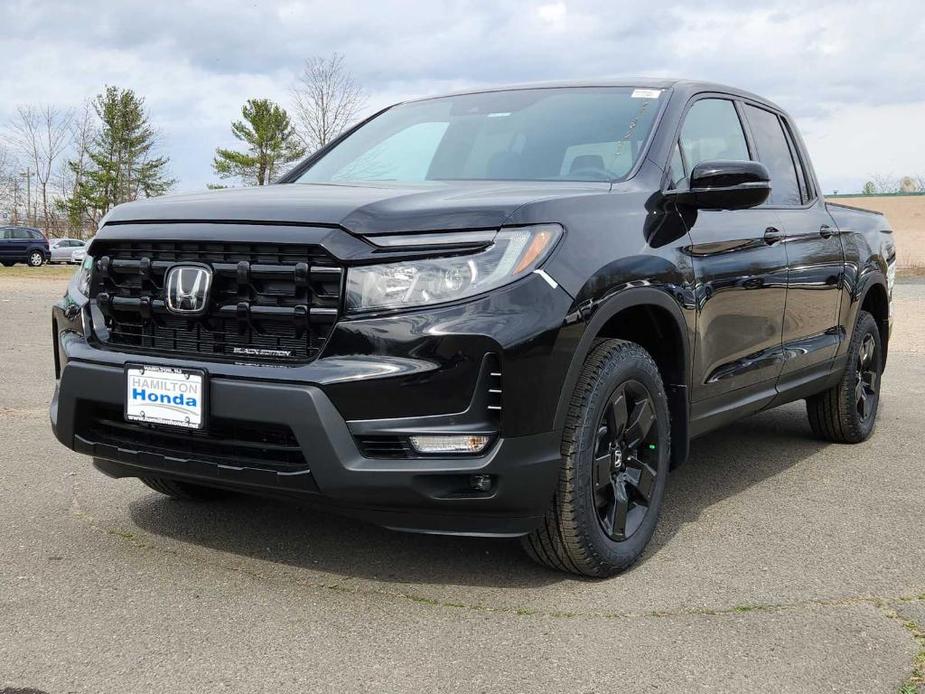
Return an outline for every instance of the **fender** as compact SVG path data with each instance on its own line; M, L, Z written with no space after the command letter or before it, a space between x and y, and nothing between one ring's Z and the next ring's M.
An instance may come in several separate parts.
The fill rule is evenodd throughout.
M626 309L649 306L667 310L673 317L682 342L683 358L683 378L681 383L665 383L672 420L672 468L686 460L689 443L688 427L689 419L689 394L691 362L690 337L686 320L677 301L668 290L651 287L630 287L598 302L591 302L589 309L581 310L572 315L586 314L588 310L593 311L586 320L585 327L571 360L557 404L555 422L557 431L564 427L570 400L584 364L597 336L606 323L614 316Z
M887 297L888 305L891 299L888 282L884 274L878 269L866 269L861 271L856 281L855 286L851 294L851 302L848 308L844 326L846 333L845 346L850 345L858 313L866 300L869 293L876 286L881 287ZM881 335L885 337L883 341L883 366L885 367L888 354L888 346L891 329L891 320L889 314L886 320L880 324Z

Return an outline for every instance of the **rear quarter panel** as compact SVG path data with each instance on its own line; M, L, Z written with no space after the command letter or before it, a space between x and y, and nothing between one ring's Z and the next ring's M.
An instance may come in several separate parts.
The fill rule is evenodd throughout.
M839 231L845 254L845 266L842 302L839 324L849 339L843 340L838 354L846 353L857 316L866 295L874 285L880 284L886 289L887 297L891 303L896 263L895 237L888 220L881 213L829 202L827 207ZM890 321L893 314L890 309Z

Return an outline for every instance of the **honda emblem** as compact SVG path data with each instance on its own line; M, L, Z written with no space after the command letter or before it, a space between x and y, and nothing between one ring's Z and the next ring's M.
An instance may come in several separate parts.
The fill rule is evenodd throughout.
M165 297L167 310L172 313L182 315L201 315L207 310L209 293L212 279L212 272L209 267L202 265L175 265L168 270L166 277Z

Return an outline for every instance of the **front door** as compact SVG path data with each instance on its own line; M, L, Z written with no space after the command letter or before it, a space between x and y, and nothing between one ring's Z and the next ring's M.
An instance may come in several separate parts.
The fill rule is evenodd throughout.
M699 309L692 380L692 434L734 410L740 415L743 408L759 409L776 395L774 388L783 360L781 342L782 324L787 295L787 259L780 219L774 210L757 208L737 211L698 211L689 227L692 243L689 248L695 276ZM751 158L737 106L731 99L708 97L694 102L686 114L672 168L683 166L686 176L698 162L716 160L747 160Z

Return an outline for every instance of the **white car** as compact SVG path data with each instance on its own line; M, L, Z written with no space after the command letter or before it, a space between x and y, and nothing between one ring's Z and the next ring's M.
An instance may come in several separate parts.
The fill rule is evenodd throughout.
M49 240L50 255L49 260L50 263L66 263L75 262L73 258L73 253L77 250L84 251L87 242L79 239L63 238Z
M72 263L82 263L86 256L86 245L83 246L72 251L70 261Z

